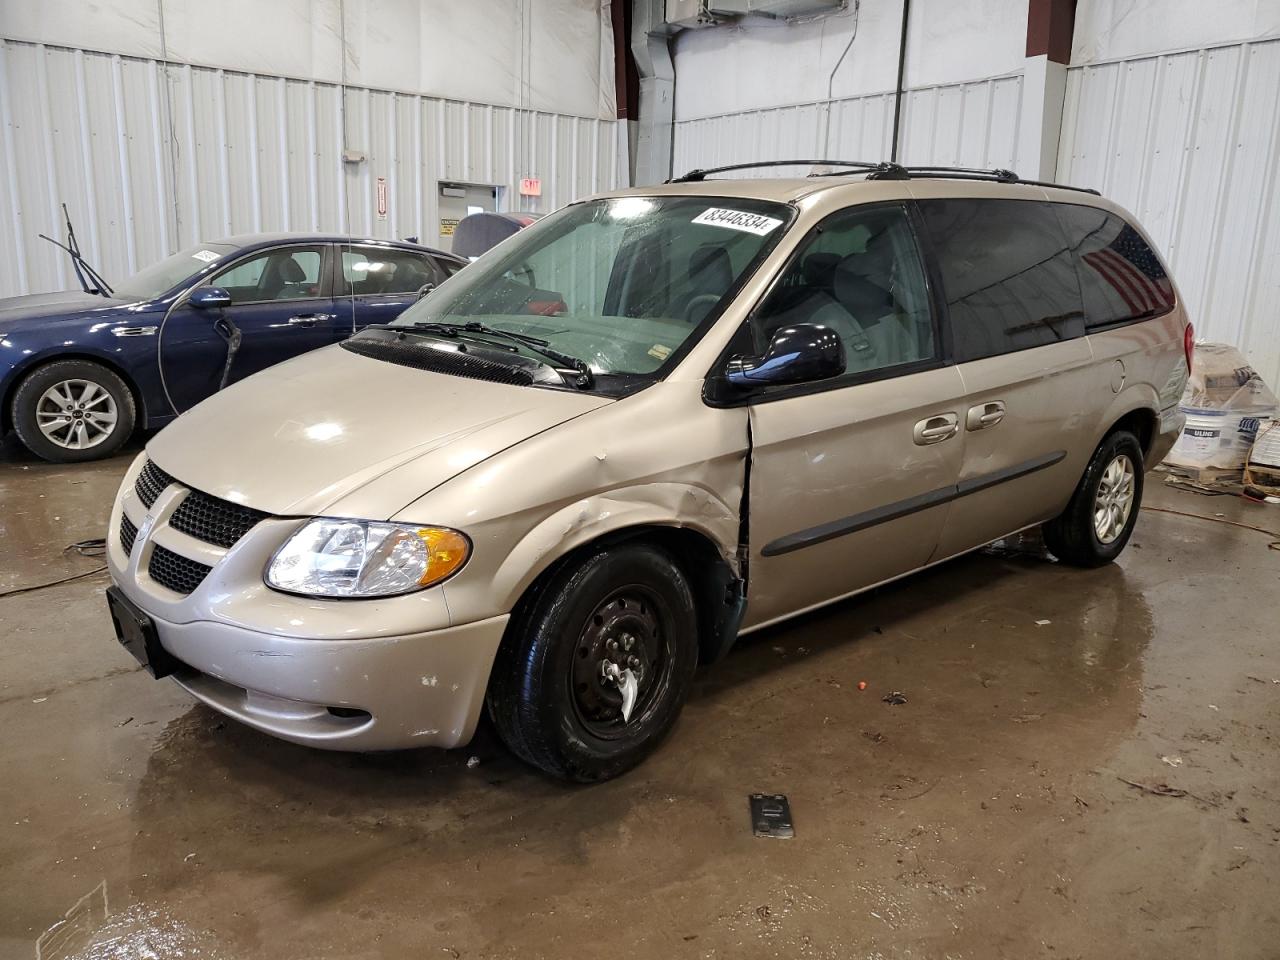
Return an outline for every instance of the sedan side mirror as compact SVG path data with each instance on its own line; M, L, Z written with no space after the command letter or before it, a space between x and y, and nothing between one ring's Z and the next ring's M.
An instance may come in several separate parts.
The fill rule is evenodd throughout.
M725 379L734 387L747 388L769 385L797 384L827 379L844 374L846 367L844 348L839 336L827 326L814 323L799 323L776 329L765 354L755 357L735 357L730 360L725 371Z
M200 309L222 308L230 306L232 302L231 295L225 288L209 286L197 288L190 293L188 301L193 308Z
M419 301L424 298L435 289L436 285L434 282L428 281L419 287L416 292L416 297Z

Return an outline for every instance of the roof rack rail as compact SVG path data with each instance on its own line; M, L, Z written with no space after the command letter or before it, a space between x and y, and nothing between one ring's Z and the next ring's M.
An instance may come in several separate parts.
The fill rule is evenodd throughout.
M1005 168L984 169L952 166L930 165L928 166L907 166L900 168L905 176L897 175L896 171L892 174L887 175L875 172L868 175L868 179L887 179L938 178L989 181L1011 184L1020 184L1069 190L1100 196L1099 190L1045 181L1022 179L1014 172Z
M880 162L831 160L786 159L732 164L718 167L692 170L679 177L671 178L667 183L701 182L709 175L740 170L786 166L839 166L874 172L888 172L898 165Z
M682 176L669 179L667 183L702 182L710 175L741 170L787 166L827 166L849 168L855 173L866 173L869 180L902 180L936 178L987 181L1062 189L1100 195L1096 189L1036 180L1021 179L1014 171L1002 168L987 169L938 165L906 166L889 161L873 162L861 161L788 159L739 163L710 168L692 170ZM845 176L847 171L833 171L825 173L809 173L811 177Z

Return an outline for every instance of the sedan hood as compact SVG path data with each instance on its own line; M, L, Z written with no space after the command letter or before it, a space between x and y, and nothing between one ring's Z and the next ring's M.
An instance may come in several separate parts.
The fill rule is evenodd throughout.
M52 320L123 311L133 305L126 301L111 299L81 292L61 292L55 293L20 296L0 299L0 328L11 330L20 324L26 325L33 321Z
M443 482L508 447L560 423L611 402L608 398L552 389L508 385L419 370L353 354L335 345L269 368L198 404L151 440L146 450L157 465L185 484L208 494L278 515L330 515L385 519Z

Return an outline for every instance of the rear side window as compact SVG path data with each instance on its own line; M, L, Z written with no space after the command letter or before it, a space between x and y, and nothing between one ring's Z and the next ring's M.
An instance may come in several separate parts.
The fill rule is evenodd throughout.
M1158 256L1132 225L1104 210L1080 205L1059 204L1054 207L1059 215L1076 260L1084 306L1086 327L1091 330L1144 319L1167 312L1175 306L1172 285Z
M372 296L413 293L425 284L440 282L433 261L424 256L403 250L353 247L340 248L344 295Z
M1081 295L1075 267L1065 235L1049 203L1036 201L975 199L937 199L918 202L939 264L957 362L971 361L1083 336L1084 331Z

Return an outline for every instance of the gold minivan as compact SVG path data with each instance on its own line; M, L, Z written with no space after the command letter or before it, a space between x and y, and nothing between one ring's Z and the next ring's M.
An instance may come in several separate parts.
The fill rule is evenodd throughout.
M1193 334L1166 269L1130 215L1092 192L1021 181L1005 172L842 163L842 173L789 179L716 179L733 168L695 172L664 186L620 191L570 205L503 242L391 322L259 373L204 401L152 439L126 475L110 518L108 602L120 641L157 676L171 676L197 699L257 729L298 743L348 751L465 744L484 707L515 754L552 775L584 782L612 777L635 765L674 725L697 665L721 658L738 637L1041 524L1048 547L1064 563L1091 567L1114 559L1130 539L1147 471L1165 456L1183 424L1177 405L1189 368Z

